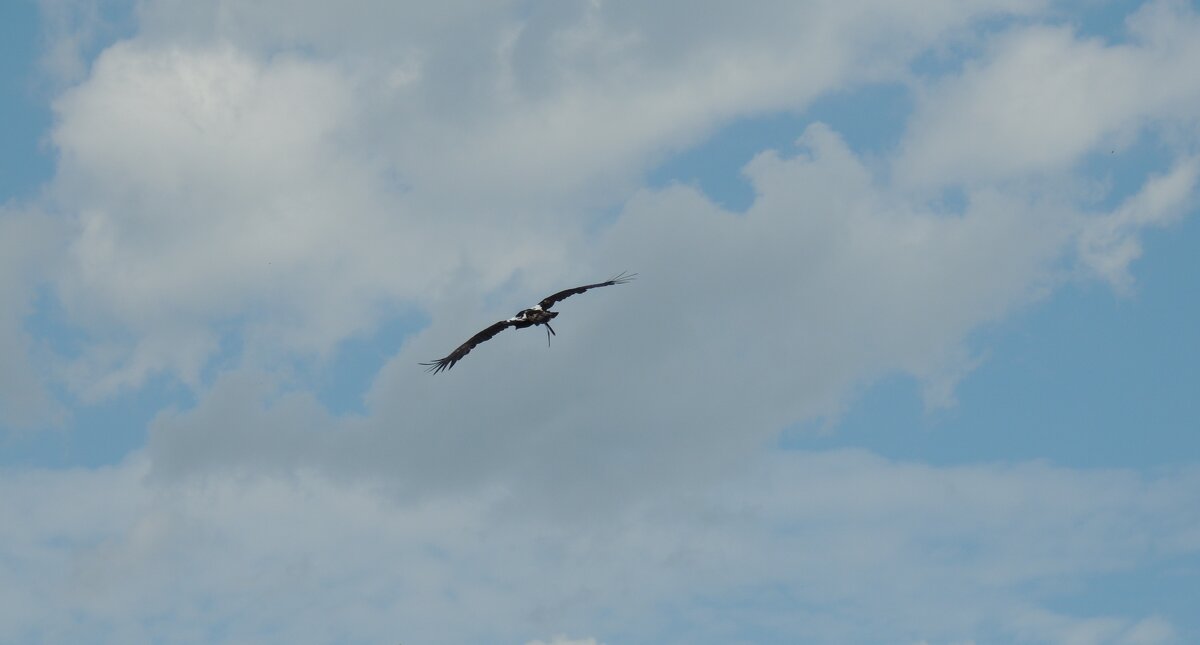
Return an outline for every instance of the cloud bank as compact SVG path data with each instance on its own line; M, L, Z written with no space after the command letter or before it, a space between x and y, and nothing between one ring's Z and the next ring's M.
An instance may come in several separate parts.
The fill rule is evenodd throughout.
M743 474L689 492L634 504L617 513L565 522L517 511L526 499L495 488L468 495L399 503L368 483L340 484L302 469L290 477L211 478L203 485L162 487L151 483L143 459L96 471L6 473L3 478L6 560L1 635L13 641L221 641L322 642L337 640L449 643L486 640L524 642L555 634L593 634L601 642L706 642L800 640L848 642L959 642L972 636L980 642L1173 643L1171 624L1155 614L1079 615L1046 609L1077 583L1100 584L1137 566L1177 566L1200 546L1200 475L1192 469L1146 478L1129 471L1078 471L1040 464L939 467L889 461L853 450L761 457Z
M1200 548L1196 473L1076 470L1039 463L943 467L889 461L861 451L783 453L769 447L785 427L838 416L871 381L898 373L918 380L928 408L953 405L955 385L983 359L971 336L1079 280L1100 280L1128 293L1143 230L1176 222L1195 206L1200 79L1187 66L1200 42L1200 16L1185 2L1150 2L1129 16L1120 40L1085 36L1039 1L927 2L919 12L885 3L770 3L751 13L726 6L608 2L502 3L217 3L156 0L137 4L133 33L107 45L81 70L65 58L50 140L59 156L56 177L35 197L0 210L0 423L17 428L42 426L72 404L117 400L154 382L179 382L196 404L162 409L124 462L95 470L2 470L4 641L312 642L351 641L676 642L725 641L1170 643L1179 636L1172 620L1145 606L1096 615L1055 608L1072 588L1143 567L1179 567ZM740 213L686 182L648 188L648 172L735 122L785 111L800 114L822 96L878 85L898 85L914 100L895 148L865 153L829 124L809 122L743 166L755 199ZM476 350L460 368L432 379L415 366L554 290L630 269L639 281L565 302L551 353L537 334L515 334ZM337 413L322 404L308 366L320 372L344 345L407 311L427 319L375 373L358 413ZM1141 145L1157 150L1156 162L1120 189L1094 168ZM68 347L28 323L48 300L77 340ZM60 33L68 50L84 36Z

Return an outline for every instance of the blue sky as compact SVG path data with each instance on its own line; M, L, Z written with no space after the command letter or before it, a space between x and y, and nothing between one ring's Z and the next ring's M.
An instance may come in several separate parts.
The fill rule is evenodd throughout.
M0 642L494 642L582 644L738 642L1167 644L1200 641L1200 623L1187 600L1200 592L1200 259L1200 77L1200 6L1187 2L929 2L924 5L764 3L753 15L731 5L600 1L430 5L359 0L334 9L325 3L44 0L0 7L0 93L0 382L0 590ZM551 348L536 332L508 332L481 346L451 371L431 377L417 365L554 290L637 270L638 281L564 301Z

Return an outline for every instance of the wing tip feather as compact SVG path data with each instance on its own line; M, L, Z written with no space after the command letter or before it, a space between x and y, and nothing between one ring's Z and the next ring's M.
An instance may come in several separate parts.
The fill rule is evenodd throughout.
M609 280L609 284L617 285L618 284L625 284L633 280L638 276L638 272L630 273L627 271L623 271Z
M433 374L437 374L444 370L450 369L456 361L450 361L446 359L440 359L435 361L418 363L419 365L427 367L425 371Z

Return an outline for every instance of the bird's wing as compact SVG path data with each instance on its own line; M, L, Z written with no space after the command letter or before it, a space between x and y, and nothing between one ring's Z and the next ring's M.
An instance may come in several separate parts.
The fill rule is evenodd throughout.
M561 291L547 297L540 301L539 306L544 310L548 310L555 304L573 295L584 293L590 289L594 288L626 283L632 280L638 274L626 274L624 272L605 282L581 286Z
M427 366L429 372L436 373L451 368L477 345L490 339L503 330L515 324L515 320L510 319L497 322L476 334L444 358L435 361L419 364Z

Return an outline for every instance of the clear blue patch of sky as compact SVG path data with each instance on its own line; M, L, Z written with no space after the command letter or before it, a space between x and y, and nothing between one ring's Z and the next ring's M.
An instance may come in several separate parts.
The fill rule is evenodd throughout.
M318 374L315 378L317 399L334 415L365 414L366 410L363 398L382 366L397 353L407 337L430 324L429 316L420 312L412 311L392 316L383 321L372 333L359 337L352 337L341 342L330 362L316 367Z
M647 175L646 181L649 187L659 188L676 183L694 186L715 202L727 209L737 212L744 212L754 200L754 190L741 170L754 156L767 149L789 150L809 121L800 115L791 113L779 113L771 115L738 120L721 128L700 144L670 157Z
M154 374L135 390L121 392L111 398L94 404L83 403L61 388L54 388L56 398L70 409L63 427L0 434L0 465L50 468L93 467L114 464L145 444L149 424L157 413L165 409L186 410L198 404L196 393L169 374ZM406 337L430 324L426 315L416 312L402 312L389 315L372 333L342 341L329 360L302 360L297 367L298 387L313 388L319 401L334 415L365 414L363 398L381 367L397 353ZM47 350L66 360L77 356L86 339L79 330L67 324L53 296L46 289L39 292L29 324ZM202 384L211 384L220 373L237 367L243 348L239 320L223 323L219 351L209 359L201 375Z
M63 427L0 435L0 468L13 466L45 468L94 467L116 464L132 452L145 446L149 424L158 413L165 409L184 409L195 405L195 396L174 378L149 378L146 384L135 390L123 392L99 403L91 404L72 401L68 418Z
M676 182L695 186L713 201L734 212L745 212L755 198L753 187L740 170L757 155L767 150L777 150L783 158L795 155L795 142L810 124L820 122L827 124L843 138L851 148L861 155L875 155L892 148L899 140L913 105L907 87L896 84L872 84L822 96L802 112L781 112L737 120L721 128L700 144L671 157L647 174L647 185L659 188Z
M941 189L939 196L927 205L931 212L947 216L959 216L965 213L969 203L967 192L961 185L951 185Z
M36 0L9 0L0 3L0 204L11 200L32 197L40 186L54 175L56 158L54 151L46 142L53 120L50 104L53 88L39 62L45 50L46 34L42 13ZM135 27L134 0L100 0L96 3L98 23L94 25L90 42L85 40L82 55L90 61L114 41L132 34Z
M1133 294L1122 298L1099 282L1068 285L1048 299L977 335L972 344L988 358L957 386L957 405L947 410L925 412L917 385L910 377L894 376L877 381L852 403L831 434L820 435L808 427L785 430L779 442L784 449L823 449L848 446L863 447L892 458L944 464L1005 460L1045 459L1069 467L1122 467L1145 468L1196 463L1200 450L1200 283L1200 212L1169 228L1149 231L1143 236L1145 255L1132 266L1136 282Z
M953 74L959 73L966 61L973 59L978 54L964 46L947 46L942 48L926 50L915 57L909 68L916 77L926 80L930 80Z
M1098 200L1090 206L1096 210L1109 211L1140 190L1150 176L1168 173L1175 157L1158 132L1142 132L1131 145L1121 148L1113 146L1095 151L1087 155L1079 162L1078 169L1083 175L1099 183L1105 189Z
M1107 45L1126 43L1130 37L1125 24L1126 18L1145 4L1147 0L1106 0L1102 2L1081 3L1077 2L1061 2L1052 8L1049 15L1038 19L1037 24L1069 27L1079 38L1100 38ZM1013 29L1034 24L1029 18L1006 15L998 15L974 24L972 38L966 38L924 51L916 57L910 67L915 75L928 79L933 79L960 72L966 62L978 57L989 39Z
M51 114L45 98L39 95L35 65L41 46L40 21L37 3L30 1L12 0L0 4L0 203L31 196L36 187L51 177L54 171L54 155L41 143L51 124Z
M1167 618L1175 629L1178 643L1200 643L1200 613L1195 610L1196 598L1200 598L1200 554L1191 554L1164 557L1155 563L1138 562L1136 568L1128 568L1114 562L1114 572L1089 576L1084 580L1076 583L1076 587L1059 593L1051 593L1041 603L1049 610L1073 616L1121 616L1135 621L1157 615Z
M40 285L35 289L31 313L23 321L26 329L34 333L37 341L43 348L62 358L74 358L79 356L88 341L87 336L78 328L69 323L69 318L52 288L46 285Z
M0 436L0 466L18 466L52 468L77 467L94 467L114 464L145 444L149 423L160 410L173 407L179 409L195 406L195 395L176 379L165 375L151 375L145 384L133 390L123 391L99 403L85 403L60 386L51 387L52 395L68 409L66 421L60 426L25 432L12 432ZM42 286L36 292L32 312L25 320L26 327L35 338L42 352L53 355L63 362L78 358L89 339L78 327L73 326L51 290Z
M1028 24L1028 19L1009 15L996 15L975 22L969 35L963 32L959 38L941 42L935 47L929 48L918 54L910 64L910 70L917 77L927 80L932 80L961 73L965 65L984 54L987 45L992 39L1024 24Z
M211 384L223 373L237 368L245 345L242 329L245 322L245 317L235 317L214 325L214 330L218 335L218 346L214 355L208 358L201 370L200 381L205 384Z
M1058 9L1061 24L1068 25L1081 37L1090 38L1102 38L1108 45L1126 42L1129 35L1125 25L1126 18L1146 3L1146 0L1107 0L1091 4L1092 11L1080 11L1078 3L1066 3Z
M872 84L845 91L824 95L813 103L804 113L808 120L826 123L841 136L854 151L861 155L876 155L893 149L899 142L914 106L910 90L907 86L899 84Z
M82 35L76 39L80 49L79 54L86 61L94 61L101 52L117 41L132 37L137 31L137 11L138 0L92 0L88 3L79 5L76 11L69 12L66 19L69 28Z

